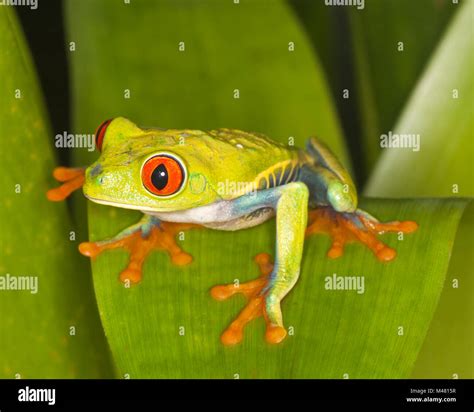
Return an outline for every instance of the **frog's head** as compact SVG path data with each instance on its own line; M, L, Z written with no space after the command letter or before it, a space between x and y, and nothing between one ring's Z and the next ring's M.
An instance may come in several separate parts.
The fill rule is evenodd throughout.
M125 118L119 117L100 124L96 134L96 146L101 152L99 159L86 170L86 179L83 189L85 196L94 202L113 206L152 212L175 211L191 208L211 203L219 199L211 183L212 172L211 167L199 145L199 140L191 139L190 143L182 144L180 131L173 130L147 129L140 128Z

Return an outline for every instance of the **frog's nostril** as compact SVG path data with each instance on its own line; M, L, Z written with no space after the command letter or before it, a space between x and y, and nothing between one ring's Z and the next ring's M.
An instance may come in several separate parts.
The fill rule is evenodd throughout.
M97 180L97 181L99 184L103 184L104 182L104 176L100 176Z
M102 171L102 165L99 163L98 163L90 170L89 175L91 177L95 177L99 175Z

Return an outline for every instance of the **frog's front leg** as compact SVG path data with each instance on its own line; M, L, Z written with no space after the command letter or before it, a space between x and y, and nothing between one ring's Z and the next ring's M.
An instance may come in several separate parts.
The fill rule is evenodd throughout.
M358 208L353 212L338 212L330 206L318 208L309 212L309 224L305 234L308 236L317 233L328 233L332 238L332 244L328 252L328 257L333 258L339 257L343 254L345 244L351 242L359 242L370 248L376 257L382 261L390 261L396 257L396 251L379 240L377 236L386 232L395 232L410 233L415 231L418 226L416 222L412 221L395 221L382 223L366 212Z
M257 194L243 196L235 200L234 209L243 214L252 212L263 207L273 207L276 211L277 236L275 265L271 265L266 255L258 255L257 260L262 272L262 276L256 280L237 285L233 284L217 286L211 289L211 295L218 300L224 300L235 294L243 294L249 299L246 306L221 336L221 341L227 345L239 343L243 337L243 329L248 322L259 316L263 316L267 324L265 337L268 343L280 343L287 334L283 322L280 304L282 300L294 286L299 276L303 247L305 230L307 222L308 192L307 186L299 181L282 186L257 192Z
M168 253L173 263L177 265L185 265L191 263L193 257L182 250L177 244L175 238L180 231L186 230L198 226L193 224L176 223L164 222L153 216L149 215L144 215L142 219L137 223L127 228L111 239L95 242L85 242L80 244L79 249L83 255L93 258L105 250L121 248L128 250L130 253L130 257L128 265L120 274L120 280L124 283L128 281L133 284L140 283L142 276L142 267L145 260L149 253L154 250L163 250Z

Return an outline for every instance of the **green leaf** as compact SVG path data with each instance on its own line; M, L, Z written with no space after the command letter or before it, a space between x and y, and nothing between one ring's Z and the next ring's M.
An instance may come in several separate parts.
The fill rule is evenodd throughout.
M224 347L219 340L219 335L244 305L244 300L238 297L224 302L216 302L209 296L209 289L216 284L230 283L237 279L242 282L256 278L259 274L251 257L262 251L273 253L275 238L274 221L252 229L232 233L207 230L189 231L181 245L196 258L189 267L178 268L170 264L168 257L161 253L152 254L146 261L144 279L140 285L127 289L118 280L118 275L126 264L126 253L118 250L107 252L97 258L93 266L96 291L103 322L119 373L134 378L233 378L236 373L242 378L341 378L347 373L352 378L405 378L409 376L425 336L443 285L456 228L465 203L459 200L388 201L364 200L361 206L382 219L413 219L420 224L419 230L398 242L395 234L385 236L384 240L398 251L398 257L391 263L381 263L366 249L359 245L348 246L345 255L337 260L329 260L325 254L329 246L328 237L317 236L307 239L300 280L282 304L285 326L294 328L294 335L278 346L269 346L264 340L264 323L261 318L247 326L244 342L236 347ZM113 235L118 227L124 227L136 220L131 218L126 220L112 208L94 206L89 209L92 223L91 237L95 240ZM325 289L325 278L334 274L345 276L364 276L365 293L359 294L355 291L331 291ZM399 335L399 326L403 327L403 336ZM184 327L184 336L180 335L180 327Z
M453 248L445 283L441 297L422 348L420 352L411 377L428 379L453 378L474 379L474 361L472 355L472 348L474 332L474 326L472 320L472 313L474 313L474 302L472 295L474 284L474 257L472 253L472 247L474 240L472 233L474 225L474 202L471 201L466 209L460 222Z
M0 325L0 377L5 378L95 378L111 376L109 353L97 313L89 270L80 262L74 241L70 241L70 231L74 230L68 217L65 205L48 202L45 193L52 184L51 172L55 164L51 148L52 138L31 59L14 13L10 7L0 7L0 96L0 128L2 161L0 218L2 223L0 234L0 286L0 311L2 318ZM37 281L35 294L25 290L5 290L5 281L12 286L7 276L18 281L18 277L34 277ZM35 292L35 283L30 283L33 292ZM75 335L71 335L71 327L75 328Z
M368 195L391 197L406 196L474 196L472 168L474 161L474 149L472 145L473 127L473 94L474 48L472 36L466 35L472 31L472 14L474 5L471 1L460 9L417 86L395 130L396 134L413 131L421 135L420 152L414 152L404 149L388 149L379 160L367 188ZM474 366L472 362L472 339L474 328L469 314L473 312L472 281L474 277L474 263L472 255L474 212L472 201L464 215L454 244L445 286L430 328L413 372L414 378L450 378L454 376L471 379L474 375ZM459 99L453 99L453 89L458 89Z
M347 8L351 27L355 73L355 86L361 126L360 141L364 149L368 172L372 169L380 153L379 136L391 130L402 110L408 97L424 68L429 57L436 46L451 16L460 5L446 0L386 0L384 1L366 1L364 10L358 10L354 7ZM403 51L399 50L400 42L402 43Z
M399 134L420 134L420 150L390 148L385 150L368 183L365 193L370 196L392 197L433 196L459 196L466 197L474 195L473 175L474 147L472 143L474 124L473 102L474 98L473 76L474 70L474 39L471 35L474 2L466 2L456 15L421 79L414 90L406 107L392 133ZM452 98L455 90L458 94L458 98Z

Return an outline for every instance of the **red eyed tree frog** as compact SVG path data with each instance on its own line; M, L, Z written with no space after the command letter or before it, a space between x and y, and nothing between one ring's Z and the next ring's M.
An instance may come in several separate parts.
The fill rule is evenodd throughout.
M193 259L176 244L175 236L178 232L198 225L217 230L235 231L257 225L276 215L276 245L275 262L271 265L268 255L260 254L256 258L263 275L252 282L216 286L211 289L212 298L223 300L237 293L246 295L249 302L221 336L222 344L231 345L242 341L244 326L252 319L263 315L266 322L266 341L279 344L286 336L280 304L298 280L305 236L322 232L328 233L333 239L328 255L332 259L342 255L345 243L356 240L368 246L379 260L390 261L397 253L377 239L377 235L386 232L414 232L418 225L412 221L381 223L369 214L357 208L357 193L351 177L336 158L322 142L314 138L309 139L305 151L278 143L263 135L230 129L221 129L209 131L141 128L125 118L119 117L102 123L96 133L96 146L101 152L99 159L86 169L56 168L54 178L64 183L60 187L50 190L46 196L53 201L63 200L73 191L83 186L84 195L91 201L110 206L140 210L144 215L140 221L108 240L81 243L80 253L93 258L106 249L125 248L130 252L130 262L120 276L121 281L141 282L143 262L151 250L160 249L168 252L174 264L189 264Z

